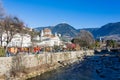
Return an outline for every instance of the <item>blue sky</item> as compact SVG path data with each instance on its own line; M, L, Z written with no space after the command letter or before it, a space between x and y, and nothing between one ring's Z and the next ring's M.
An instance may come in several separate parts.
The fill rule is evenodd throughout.
M100 27L105 24L112 22L119 22L120 20L120 0L2 0L3 6L5 7L6 13L14 16L18 16L21 20L25 22L25 24L29 26L30 27L53 26L59 23L65 22L73 26L77 29L82 28L87 28Z

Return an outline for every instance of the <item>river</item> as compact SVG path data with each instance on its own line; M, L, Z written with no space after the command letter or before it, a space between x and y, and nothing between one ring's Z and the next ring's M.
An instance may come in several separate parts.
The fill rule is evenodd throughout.
M102 80L98 78L100 77L95 76L97 75L92 68L93 64L92 66L91 63L89 59L89 57L87 57L84 61L80 62L82 61L78 61L73 64L68 65L64 67L59 67L58 69L48 72L45 73L39 76L29 79L27 80Z
M72 64L66 65L68 66L61 67L55 70L48 72L45 73L39 76L29 79L27 80L120 80L120 56L118 54L120 54L119 52L116 56L116 54L115 53L109 54L110 53L106 54L102 54L91 56L89 56L85 57L83 61L79 61L79 60L76 62Z

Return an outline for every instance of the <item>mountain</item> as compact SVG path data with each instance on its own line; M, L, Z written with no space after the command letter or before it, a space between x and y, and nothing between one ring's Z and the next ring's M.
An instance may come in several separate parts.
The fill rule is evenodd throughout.
M35 28L35 30L39 31L45 28L47 28L51 29L53 34L56 33L58 33L62 35L62 36L66 36L73 37L77 36L78 33L76 29L70 25L66 23L61 23L55 26L41 27Z
M105 25L101 26L103 27L97 28L89 28L79 29L76 31L85 30L90 31L94 36L96 38L102 36L107 36L116 35L120 35L120 22L115 22L117 23L109 23Z
M95 32L100 28L85 28L81 29L77 29L78 32L80 32L80 30L85 30L91 32L94 36Z
M101 26L103 27L97 28L90 28L76 29L72 26L66 23L61 23L55 26L42 27L34 28L39 31L40 30L44 29L45 28L50 28L52 31L52 33L56 33L55 32L59 33L63 36L67 36L72 37L78 36L77 35L80 31L81 30L86 30L92 33L95 38L97 37L104 36L116 35L120 35L120 22L115 22L117 23L109 23L105 25Z
M68 36L73 37L77 36L78 33L76 29L70 25L66 23L63 23L56 25L52 30L54 34L56 32L61 34L63 36Z
M33 28L37 31L39 31L45 29L43 28L47 28L51 29L55 26L49 26L45 27L41 27Z
M94 32L93 35L96 37L105 36L116 35L120 35L120 22L115 22L117 23L109 23L103 26Z

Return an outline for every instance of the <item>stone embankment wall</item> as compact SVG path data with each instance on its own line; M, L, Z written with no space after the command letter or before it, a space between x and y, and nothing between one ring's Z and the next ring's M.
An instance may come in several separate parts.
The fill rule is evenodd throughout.
M81 59L82 61L83 57L83 56L88 55L93 55L94 53L94 51L93 50L89 50L87 51L77 51L65 52L49 53L45 52L42 54L26 55L21 55L10 57L0 57L0 75L6 75L12 71L12 70L16 70L16 71L20 69L25 68L25 69L34 67L46 64L49 64L58 63L58 61L63 61L70 60L75 61L79 59Z

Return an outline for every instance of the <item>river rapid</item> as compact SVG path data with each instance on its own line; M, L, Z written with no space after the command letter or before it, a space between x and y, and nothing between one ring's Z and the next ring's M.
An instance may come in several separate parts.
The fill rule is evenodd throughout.
M99 80L98 77L96 77L96 73L94 71L92 68L93 64L92 66L91 63L89 59L89 57L85 57L84 61L79 61L79 60L76 62L72 64L66 65L68 66L60 67L58 69L48 72L45 73L39 76L29 79L27 80ZM98 78L96 79L94 78Z
M109 53L104 53L96 54L93 56L88 56L84 57L84 60L83 61L79 61L79 60L72 64L70 64L66 66L59 67L58 69L48 72L45 73L39 76L33 78L27 79L30 80L120 80L120 53L108 52Z

